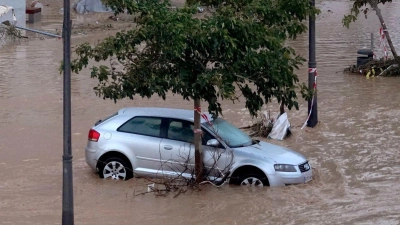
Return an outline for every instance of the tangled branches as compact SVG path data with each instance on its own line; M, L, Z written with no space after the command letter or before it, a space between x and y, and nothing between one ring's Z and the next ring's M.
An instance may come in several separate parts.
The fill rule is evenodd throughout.
M250 131L249 132L249 136L253 137L257 136L262 137L268 137L268 136L271 131L273 127L273 123L274 119L271 119L270 116L270 112L266 113L263 113L259 112L259 117L260 115L261 120L257 122L252 125L244 127L241 127L241 129Z
M345 74L346 73L356 73L366 75L367 77L374 76L383 76L387 77L400 76L400 57L398 57L394 59L387 59L373 60L364 65L361 66L357 68L355 65L353 65L349 67L344 69Z
M166 153L162 151L159 152L160 156L158 163L154 163L153 168L149 168L145 175L140 169L136 170L125 164L122 160L117 157L112 158L112 161L99 161L99 171L102 177L108 179L128 179L132 177L143 177L144 183L134 190L133 196L143 195L148 193L152 193L157 196L167 196L171 194L175 197L190 190L199 191L201 185L211 184L219 188L226 183L233 163L233 155L231 150L223 149L217 149L207 146L203 146L204 180L200 183L196 182L194 163L194 150L192 145L182 145L177 153Z
M4 40L9 39L13 42L22 38L27 38L27 37L22 35L20 30L19 30L14 26L13 26L4 22L1 24L0 25L0 40Z

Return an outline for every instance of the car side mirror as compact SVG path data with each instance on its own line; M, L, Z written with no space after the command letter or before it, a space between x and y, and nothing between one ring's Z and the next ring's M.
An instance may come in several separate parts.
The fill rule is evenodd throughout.
M217 139L212 139L208 140L206 145L209 146L218 147L220 143L219 142Z

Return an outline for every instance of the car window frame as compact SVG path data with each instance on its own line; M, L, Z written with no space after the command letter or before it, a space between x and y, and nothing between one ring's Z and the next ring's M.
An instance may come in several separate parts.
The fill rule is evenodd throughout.
M194 144L193 139L191 142L187 142L182 140L173 139L168 137L169 123L170 125L171 121L187 122L188 123L194 127L194 122L192 121L182 119L174 118L165 118L165 134L164 138L168 139L169 140L180 141L192 144ZM219 141L219 145L217 147L211 146L209 147L217 148L226 149L226 146L223 145L219 139L211 132L205 127L202 125L201 124L201 129L203 133L202 137L201 138L201 143L203 146L207 146L205 140L203 140L203 136L204 134L208 134L213 139L215 139ZM194 129L193 132L194 134Z
M194 123L191 121L186 120L182 119L172 118L166 118L165 121L166 119L165 130L165 138L169 140L179 141L187 143L194 144L194 143L193 139L189 142L185 141L186 140L181 140L170 138L168 137L168 133L170 124L172 121L181 122L189 123L190 126L191 124L194 128ZM194 133L193 134L193 138L194 138ZM194 132L193 130L191 131Z
M214 139L218 140L219 144L217 147L211 146L210 147L225 149L228 148L223 144L222 140L219 140L221 139L217 137L214 133L209 130L208 129L208 128L202 125L201 128L202 128L202 132L204 133L208 133L208 135L210 135ZM202 145L207 146L205 142L205 144L203 144L203 137L202 140Z
M216 139L225 146L225 148L232 148L245 147L243 146L233 146L229 143L225 142L227 141L225 140L216 133L215 132L211 127L215 127L214 126L212 123L210 128L208 125L204 125L207 123L202 123L202 127L203 127L209 131L213 136L217 137ZM254 144L254 142L252 138L247 134L242 131L245 134L251 139L251 144L249 146ZM222 120L235 127L234 125L225 120L221 118L221 120ZM239 131L240 129L236 127Z
M178 140L170 138L168 138L168 134L169 126L171 120L178 121L188 122L190 124L194 127L194 122L189 120L174 118L165 118L165 126L163 127L165 132L165 134L164 138L171 140L180 141L192 144L194 144L194 141L188 142L182 140ZM214 133L209 131L206 127L201 124L201 129L204 135L204 133L205 133L217 140L218 140L219 144L217 147L211 146L209 146L209 147L225 149L227 148L215 134L214 136ZM203 134L201 138L201 143L203 146L207 146L206 141L203 141ZM194 130L193 131L194 133Z
M165 132L163 132L164 128L163 128L165 125L164 118L155 116L143 116L139 115L141 116L135 116L129 119L118 127L116 130L117 132L126 133L132 134L145 136L159 138L165 138ZM134 132L126 131L121 131L120 129L125 125L131 121L135 119L136 118L147 118L160 119L161 123L160 124L160 131L158 136L151 135L138 133Z

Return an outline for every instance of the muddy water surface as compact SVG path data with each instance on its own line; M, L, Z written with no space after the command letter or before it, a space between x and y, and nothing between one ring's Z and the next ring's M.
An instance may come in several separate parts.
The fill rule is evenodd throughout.
M226 185L221 188L206 187L201 191L182 194L177 198L169 197L156 197L152 194L133 196L145 189L142 179L123 182L103 181L91 172L84 160L84 148L88 129L97 120L125 106L173 106L191 109L191 104L176 96L169 96L167 102L157 98L131 101L126 100L116 103L96 97L92 89L96 82L90 79L88 70L72 77L72 142L74 174L75 224L400 224L400 185L400 160L398 152L400 145L400 108L399 97L400 78L377 78L367 79L362 76L339 73L346 66L355 63L357 49L369 46L370 33L374 31L377 54L383 55L378 46L379 23L372 11L366 19L362 18L348 30L340 24L343 14L348 12L351 4L346 1L325 1L319 4L322 12L317 21L317 44L319 119L320 123L316 129L300 129L306 117L307 104L302 101L300 110L288 112L294 135L287 140L274 143L295 149L309 158L315 170L314 180L308 184L276 188L251 189ZM16 45L8 45L0 49L0 224L61 224L62 140L62 76L58 73L59 63L62 58L62 41L53 39L36 39ZM400 20L400 3L396 2L382 9L396 46L400 47L400 29L397 25ZM234 105L224 101L225 117L240 127L250 121L242 102ZM305 34L292 43L297 52L308 58L308 38ZM100 38L87 35L77 35L72 38L74 43ZM306 64L298 73L301 80L307 82ZM52 29L58 24L44 23L44 29ZM278 111L277 105L273 104L266 108L274 112ZM57 15L47 18L57 20Z

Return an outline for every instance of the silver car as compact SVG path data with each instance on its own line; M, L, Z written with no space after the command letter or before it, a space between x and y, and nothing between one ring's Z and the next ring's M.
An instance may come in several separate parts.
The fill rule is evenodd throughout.
M261 141L253 140L246 134L222 118L213 119L209 113L202 114L201 120L202 126L201 131L193 131L194 111L188 110L165 108L122 108L116 113L96 123L89 131L87 145L85 149L86 163L102 178L119 179L126 180L133 177L179 177L192 178L193 174L195 161L193 140L194 132L202 132L202 146L204 170L207 179L217 181L223 179L224 174L229 174L228 181L232 184L260 186L281 186L295 184L306 183L312 179L312 170L311 166L305 157L298 153L289 149Z

